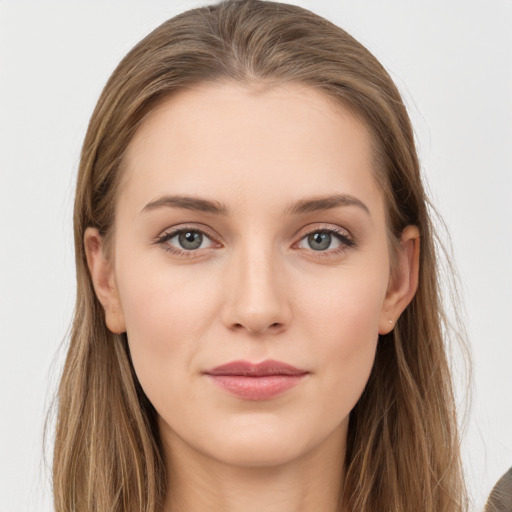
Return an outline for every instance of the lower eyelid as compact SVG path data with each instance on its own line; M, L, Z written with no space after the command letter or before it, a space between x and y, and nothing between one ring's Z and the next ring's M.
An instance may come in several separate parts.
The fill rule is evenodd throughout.
M193 257L200 254L205 254L205 252L222 246L215 238L204 229L186 225L178 228L172 228L165 231L154 240L153 244L158 245L168 253L181 257ZM208 245L205 247L200 247L196 249L186 249L179 246L179 243L170 243L171 240L186 231L190 231L199 233L208 241Z

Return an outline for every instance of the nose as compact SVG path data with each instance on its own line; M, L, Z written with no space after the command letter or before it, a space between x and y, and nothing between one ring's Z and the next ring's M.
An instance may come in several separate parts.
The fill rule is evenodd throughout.
M229 275L225 292L225 299L221 316L224 324L231 330L245 331L251 335L276 334L285 330L291 319L291 310L287 299L288 293L285 285L284 276L279 259L269 247L263 250L252 250L248 249L233 256L228 271Z

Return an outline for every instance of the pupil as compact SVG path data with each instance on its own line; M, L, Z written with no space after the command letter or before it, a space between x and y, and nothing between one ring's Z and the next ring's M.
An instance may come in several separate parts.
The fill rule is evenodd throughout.
M200 247L202 242L202 234L197 232L191 231L189 232L184 232L179 235L179 242L181 246L185 249L191 250L196 249Z
M308 242L310 246L313 250L325 250L330 246L331 242L331 235L327 233L315 233L308 236Z

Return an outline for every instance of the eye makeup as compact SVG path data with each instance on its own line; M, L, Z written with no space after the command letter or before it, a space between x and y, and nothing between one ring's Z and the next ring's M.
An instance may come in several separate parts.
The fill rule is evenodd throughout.
M357 245L355 239L347 230L335 225L318 225L311 226L300 234L300 238L291 245L292 249L309 252L314 257L333 257ZM183 225L165 231L152 242L161 246L166 251L179 257L193 257L204 252L223 248L223 246L212 233L202 227Z

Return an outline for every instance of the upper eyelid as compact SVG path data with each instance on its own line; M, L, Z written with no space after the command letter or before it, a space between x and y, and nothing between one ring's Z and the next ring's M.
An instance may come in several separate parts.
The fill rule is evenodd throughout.
M201 227L195 226L191 224L184 224L166 228L155 238L158 240L167 237L172 237L184 231L195 231L207 236L209 238L218 242L219 237L214 234L211 230L205 227Z
M306 235L309 233L319 231L329 231L334 233L345 232L347 235L352 236L349 230L340 226L323 223L313 224L313 223L299 229L294 233L293 237L297 237L302 230ZM174 233L178 233L187 230L196 231L215 237L215 235L211 229L202 225L195 225L192 223L188 224L186 223L169 227L161 231L161 235L164 235Z
M337 226L335 227L331 225L327 226L325 225L321 227L318 226L310 228L305 230L305 234L308 234L312 232L325 231L334 233L338 233L342 232L346 233L351 236L349 231L347 229Z
M354 238L351 232L346 228L337 225L324 223L310 224L311 227L306 226L302 228L295 233L294 238L300 235L300 239L312 233L322 231L333 233L335 235L341 236L346 235L346 238L353 240Z

